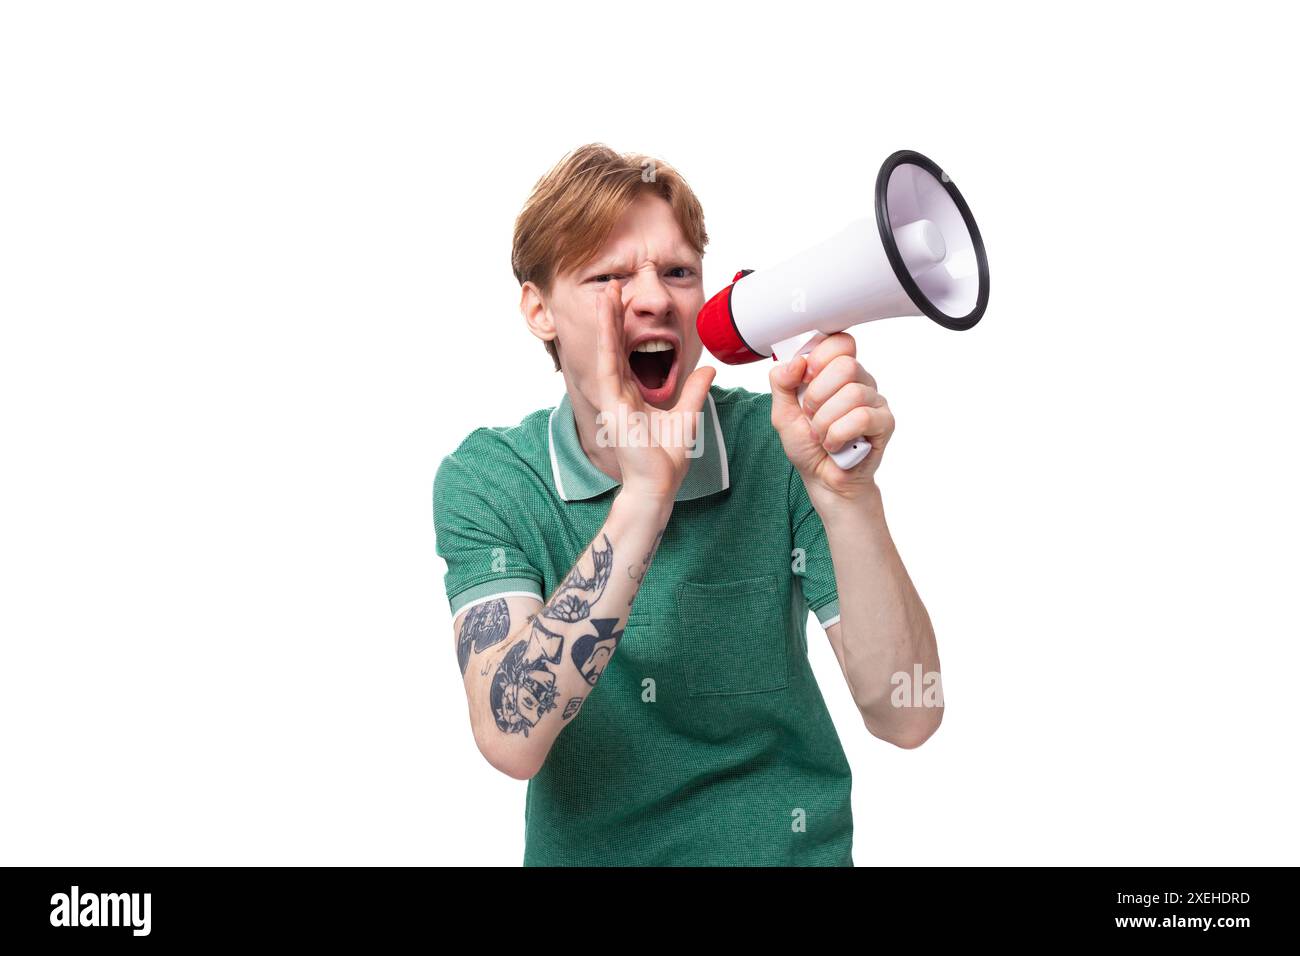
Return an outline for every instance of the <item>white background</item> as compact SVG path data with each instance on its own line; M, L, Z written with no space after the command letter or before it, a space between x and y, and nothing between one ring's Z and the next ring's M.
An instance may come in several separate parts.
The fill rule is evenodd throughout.
M859 327L859 354L895 410L899 427L879 476L892 532L937 628L948 710L940 731L917 751L900 751L865 732L816 620L810 622L811 657L853 768L857 864L1296 864L1296 536L1297 179L1294 29L1271 4L1171 5L773 4L7 4L0 15L0 423L4 461L0 502L0 861L13 864L520 863L525 785L491 769L472 742L432 533L431 484L436 464L473 426L510 423L559 399L563 383L520 320L509 258L512 222L534 181L567 150L590 140L657 155L681 168L706 207L708 294L742 268L774 263L868 211L876 167L895 148L919 149L946 167L973 207L989 250L992 298L982 324L960 335L918 318ZM719 384L766 388L765 365L720 369Z

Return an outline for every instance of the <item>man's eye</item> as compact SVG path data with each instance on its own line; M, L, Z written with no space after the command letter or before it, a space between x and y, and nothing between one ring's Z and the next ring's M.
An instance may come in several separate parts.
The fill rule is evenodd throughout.
M676 278L687 278L694 272L689 267L679 266L671 268L669 271L670 276Z

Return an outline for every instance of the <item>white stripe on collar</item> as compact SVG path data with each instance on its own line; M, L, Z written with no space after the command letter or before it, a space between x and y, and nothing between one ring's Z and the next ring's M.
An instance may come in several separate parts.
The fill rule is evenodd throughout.
M717 444L717 450L720 457L720 462L722 485L723 490L729 488L729 466L726 446L723 437L720 421L712 394L705 393L713 415L713 421Z
M555 449L554 422L555 414L563 407L563 403L559 403L548 418L548 447L553 476L557 491L561 499L566 501L570 500L564 488Z

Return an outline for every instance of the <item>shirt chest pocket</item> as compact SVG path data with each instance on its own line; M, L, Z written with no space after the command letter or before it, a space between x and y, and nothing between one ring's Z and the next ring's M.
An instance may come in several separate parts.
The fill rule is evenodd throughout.
M747 694L780 690L789 685L786 622L788 615L775 574L733 580L679 583L677 590L677 606L688 697L733 694Z

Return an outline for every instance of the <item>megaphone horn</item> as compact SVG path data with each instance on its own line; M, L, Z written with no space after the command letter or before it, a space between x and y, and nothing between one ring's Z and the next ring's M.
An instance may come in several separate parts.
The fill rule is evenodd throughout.
M879 318L924 315L947 329L962 331L977 325L987 307L990 276L983 242L971 211L954 183L934 162L916 151L900 150L889 156L881 166L875 185L875 214L854 221L829 239L779 264L760 270L743 270L701 308L696 325L703 343L717 359L732 365L768 358L785 361L812 350L823 337ZM870 453L870 444L862 436L831 455L841 468L852 468Z

